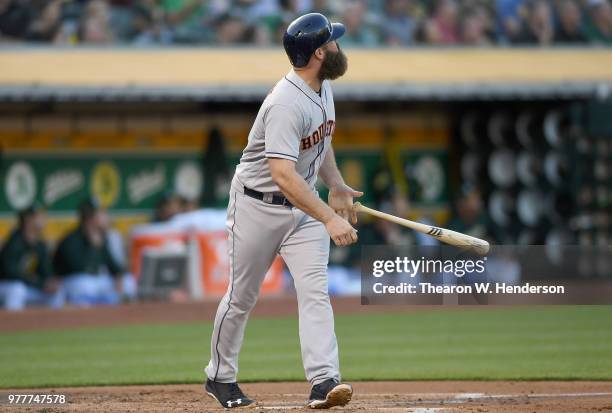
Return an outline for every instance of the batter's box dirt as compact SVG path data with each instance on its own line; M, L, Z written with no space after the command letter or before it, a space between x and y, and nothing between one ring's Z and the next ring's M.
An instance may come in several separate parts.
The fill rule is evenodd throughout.
M529 413L612 412L612 382L443 382L354 382L355 397L345 408L334 408L333 411L362 413L367 412L394 413L442 413L465 412L475 413L496 412ZM66 394L69 403L64 406L18 406L0 405L1 412L153 412L220 412L225 410L206 395L201 385L156 385L152 386L123 386L14 390L13 393L43 393ZM303 407L310 388L306 383L247 383L242 386L247 394L258 400L259 407L238 410L254 412L313 412ZM12 390L2 390L3 395Z

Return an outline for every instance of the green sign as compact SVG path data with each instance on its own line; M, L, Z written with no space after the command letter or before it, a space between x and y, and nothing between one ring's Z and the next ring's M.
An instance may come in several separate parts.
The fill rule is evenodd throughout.
M388 196L392 188L404 187L412 205L423 208L446 206L449 200L448 191L448 155L446 150L432 149L420 149L402 152L397 157L397 164L394 169L385 158L380 151L360 152L352 152L346 151L336 152L337 162L345 180L350 185L355 180L354 186L365 193L364 197L360 200L365 203L372 203ZM326 189L320 188L324 200L327 196ZM360 179L352 180L352 174L360 174Z
M86 151L63 153L56 152L40 153L6 154L1 165L0 178L3 183L3 189L0 193L0 213L6 213L21 209L36 201L42 203L51 211L73 211L86 196L95 195L108 209L125 211L152 209L161 195L170 190L190 199L198 199L207 183L203 175L201 155L197 152L173 153L149 152L138 154L130 152L97 153ZM420 207L439 206L448 202L448 157L446 151L431 149L401 153L394 171L386 164L380 151L337 151L337 161L347 181L367 193L364 202L370 202L390 185L400 185L399 180L406 186L412 203ZM217 198L214 206L223 207L227 202L227 185L223 185L215 192ZM238 162L239 154L228 155L230 166ZM326 199L325 189L321 194ZM215 179L215 185L219 184L219 179Z
M3 161L1 176L4 189L0 194L0 211L5 212L19 210L37 201L43 204L51 211L74 210L86 196L95 195L103 205L113 209L128 210L149 209L153 207L160 196L167 190L173 190L189 198L198 198L202 189L201 159L191 154L169 155L149 155L137 156L126 154L99 154L86 152L64 155L53 152L45 154L7 155Z

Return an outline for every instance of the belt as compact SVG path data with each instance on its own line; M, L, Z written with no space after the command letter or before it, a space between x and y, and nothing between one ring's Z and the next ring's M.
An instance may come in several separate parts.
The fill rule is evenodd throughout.
M272 193L264 193L248 188L245 185L244 190L244 194L248 196L262 201L269 204L285 206L291 209L293 206L286 197L280 195L276 195Z

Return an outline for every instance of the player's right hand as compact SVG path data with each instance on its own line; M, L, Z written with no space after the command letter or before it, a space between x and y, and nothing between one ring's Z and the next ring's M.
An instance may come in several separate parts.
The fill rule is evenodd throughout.
M331 238L337 246L346 246L355 243L358 239L357 235L357 231L351 226L347 220L336 214L334 217L325 223L325 227Z

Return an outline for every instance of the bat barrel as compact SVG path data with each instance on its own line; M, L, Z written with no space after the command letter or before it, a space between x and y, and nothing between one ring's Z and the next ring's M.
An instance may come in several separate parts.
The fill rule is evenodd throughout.
M490 246L487 241L464 234L446 229L428 225L387 214L377 210L366 207L357 201L353 206L354 211L367 213L373 216L389 221L416 231L433 237L444 243L455 246L480 255L485 255L489 252Z

